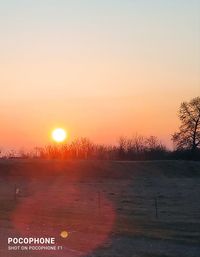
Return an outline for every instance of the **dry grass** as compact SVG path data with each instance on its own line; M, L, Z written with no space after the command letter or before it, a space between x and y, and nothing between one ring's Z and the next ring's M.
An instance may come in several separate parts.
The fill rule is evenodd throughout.
M56 233L63 227L75 232L70 247L76 250L83 251L87 241L100 235L109 232L108 247L103 246L97 251L93 253L95 257L101 252L102 256L110 256L116 247L114 238L128 238L134 240L141 238L147 240L160 240L177 244L184 244L188 246L198 245L200 236L200 202L199 198L200 192L200 163L179 161L130 162L94 161L52 161L15 160L11 161L0 161L0 219L4 232L1 236L4 237L8 228L14 233L19 233L20 223L17 228L13 222L13 215L24 211L25 216L31 216L31 228L49 234L47 227L51 227L51 231ZM159 253L155 248L149 251L141 252L140 256L171 257L177 256L177 252L164 255ZM130 245L129 254L115 253L115 255L124 257L134 256ZM17 200L14 199L14 189L17 185L21 191ZM155 197L158 204L158 219L155 214ZM108 229L112 216L115 216L113 225ZM0 251L7 251L3 247ZM142 250L138 248L136 254ZM20 220L23 224L23 215ZM77 245L79 241L83 243ZM82 239L84 233L84 242ZM126 243L127 239L122 245Z

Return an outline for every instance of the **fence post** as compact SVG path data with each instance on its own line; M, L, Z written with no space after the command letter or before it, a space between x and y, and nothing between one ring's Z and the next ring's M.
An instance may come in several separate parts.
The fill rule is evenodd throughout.
M156 219L158 219L158 206L157 197L154 198L155 202L155 207Z
M18 195L19 197L20 191L19 186L18 188L16 184L15 183L14 190L14 199L16 202Z
M98 192L98 205L99 215L101 212L101 194L99 190Z
M14 199L16 202L17 199L17 194L16 193L17 187L15 183L14 188Z

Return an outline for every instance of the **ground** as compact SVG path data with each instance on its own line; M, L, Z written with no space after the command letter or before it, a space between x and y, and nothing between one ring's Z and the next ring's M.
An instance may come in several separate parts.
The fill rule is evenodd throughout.
M79 256L92 257L200 257L200 162L172 161L133 162L99 161L15 160L0 160L0 257L21 256L35 257L39 256L58 257L75 257ZM22 251L8 250L7 237L56 237L56 245L62 246L63 250L55 251ZM68 237L63 239L60 235L62 231L68 231Z

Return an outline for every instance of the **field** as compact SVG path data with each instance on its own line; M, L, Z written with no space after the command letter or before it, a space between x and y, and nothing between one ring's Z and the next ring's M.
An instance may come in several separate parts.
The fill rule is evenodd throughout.
M8 257L12 256L21 257L25 256L32 257L38 256L59 257L75 257L79 256L92 257L200 257L200 162L170 161L134 162L99 161L71 161L43 160L0 160L0 257ZM56 237L56 244L64 248L59 251L28 251L8 250L7 237ZM62 231L67 231L69 235L65 238L60 235Z

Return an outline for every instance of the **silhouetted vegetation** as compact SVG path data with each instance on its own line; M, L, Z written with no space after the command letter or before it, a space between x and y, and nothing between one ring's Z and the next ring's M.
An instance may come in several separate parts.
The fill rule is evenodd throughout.
M170 152L156 137L152 136L147 138L140 136L136 135L135 137L129 138L125 137L121 137L116 145L108 145L96 144L92 143L89 139L85 138L81 138L65 144L56 144L50 145L43 147L36 147L33 151L27 152L21 150L18 154L12 151L7 154L7 158L23 158L54 159L79 159L85 160L89 159L104 160L154 160L169 159Z
M196 97L189 101L190 102L182 102L179 111L179 118L181 122L181 124L179 128L179 131L173 134L172 137L172 141L174 142L175 148L174 156L179 157L186 159L192 159L196 160L200 159L200 148L199 150L200 144L200 97Z
M81 138L65 144L54 144L43 147L36 147L31 151L27 152L23 150L16 152L12 150L3 156L3 158L13 159L14 158L31 159L29 158L38 159L61 159L68 160L72 159L83 160L112 160L131 161L142 160L140 161L149 160L169 160L173 159L196 160L200 160L200 150L198 149L194 152L189 149L175 149L174 151L170 151L158 138L153 136L147 137L137 135L131 138L125 137L119 138L117 145L111 145L95 144L86 138Z
M168 160L173 159L196 160L200 160L200 97L196 97L190 101L182 103L179 110L179 116L181 123L178 131L172 135L172 140L174 143L174 150L169 150L156 136L145 137L138 135L130 138L126 137L120 137L116 145L110 145L96 144L85 138L80 138L65 144L55 144L42 147L37 147L32 151L28 152L21 150L17 153L12 150L5 154L2 158L20 158L57 159L61 159L98 160L152 160Z

